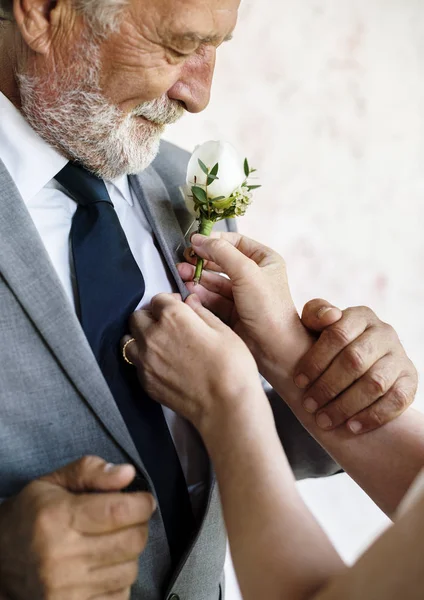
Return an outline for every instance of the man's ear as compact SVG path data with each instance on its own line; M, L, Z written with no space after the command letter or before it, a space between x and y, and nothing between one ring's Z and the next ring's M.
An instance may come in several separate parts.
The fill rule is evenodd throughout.
M41 54L48 54L55 26L58 22L58 13L63 12L64 4L64 0L14 0L14 15L17 26L26 44L35 52Z

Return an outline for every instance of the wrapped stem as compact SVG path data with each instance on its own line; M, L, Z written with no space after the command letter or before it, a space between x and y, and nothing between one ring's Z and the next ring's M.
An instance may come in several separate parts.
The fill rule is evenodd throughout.
M213 221L209 220L204 217L201 217L200 222L198 233L209 237L212 231L213 225ZM204 262L202 258L198 257L197 259L194 280L195 284L200 282L203 270Z

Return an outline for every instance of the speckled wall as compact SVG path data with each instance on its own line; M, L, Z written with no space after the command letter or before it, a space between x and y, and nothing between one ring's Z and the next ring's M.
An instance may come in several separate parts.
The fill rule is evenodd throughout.
M167 138L190 150L205 139L228 139L250 158L252 164L258 168L264 185L248 215L239 223L242 231L271 245L284 255L288 264L292 290L299 309L310 297L325 297L341 307L363 304L371 306L381 318L393 324L421 373L424 365L424 105L424 4L416 0L244 0L235 40L220 49L215 84L211 105L203 114L190 116L168 131ZM345 475L331 480L301 483L301 492L346 559L351 560L386 522L382 515ZM229 599L234 600L239 596L230 580Z

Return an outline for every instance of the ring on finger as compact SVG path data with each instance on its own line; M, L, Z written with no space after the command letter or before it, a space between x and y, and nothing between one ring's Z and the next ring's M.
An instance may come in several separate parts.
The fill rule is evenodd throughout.
M127 340L123 346L122 350L122 354L125 361L130 365L134 366L134 363L129 360L126 354L126 350L130 343L131 344L132 342L136 342L135 338L129 338L131 339Z

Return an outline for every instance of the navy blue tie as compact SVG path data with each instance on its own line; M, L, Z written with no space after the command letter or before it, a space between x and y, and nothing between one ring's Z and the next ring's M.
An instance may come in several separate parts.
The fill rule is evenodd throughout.
M185 478L161 406L148 397L140 386L135 369L124 362L120 348L120 340L128 331L128 318L138 305L145 292L144 278L132 254L104 182L81 167L70 163L55 177L78 204L72 223L71 240L73 259L78 292L79 314L82 326L92 349L155 488L164 523L173 562L177 563L186 549L194 530L194 521Z

